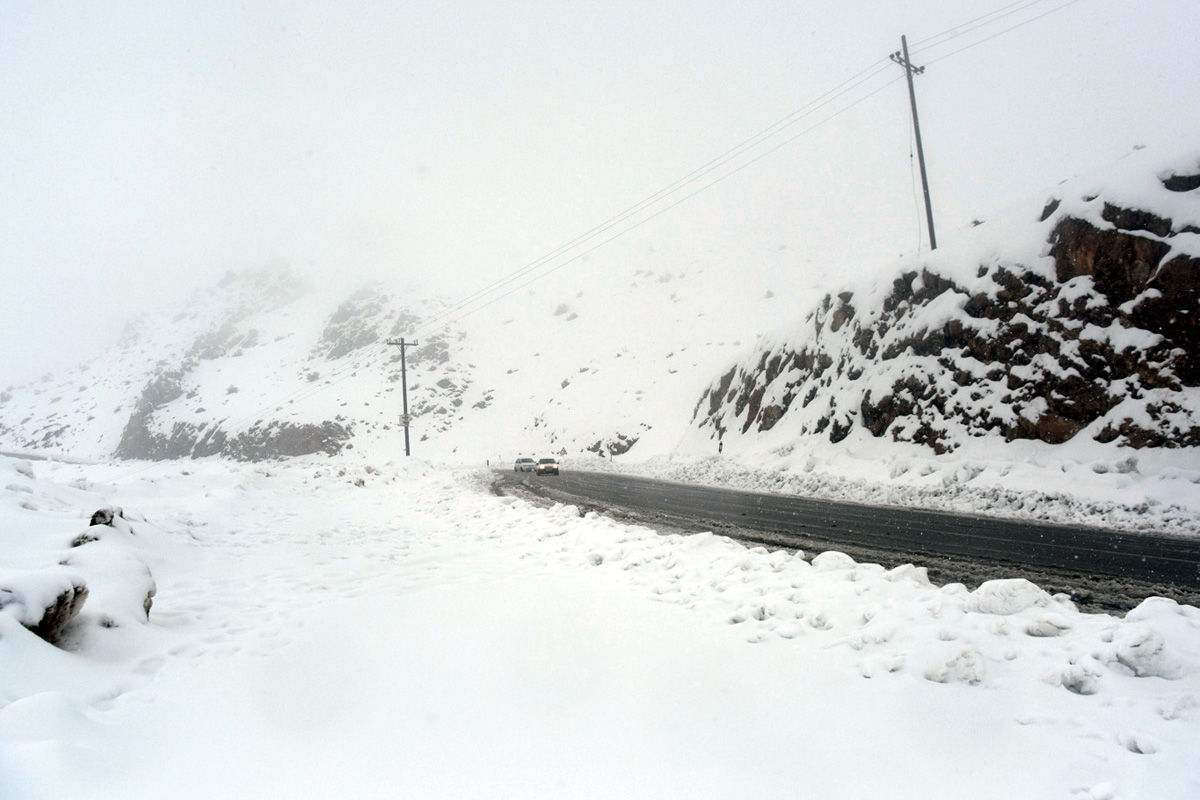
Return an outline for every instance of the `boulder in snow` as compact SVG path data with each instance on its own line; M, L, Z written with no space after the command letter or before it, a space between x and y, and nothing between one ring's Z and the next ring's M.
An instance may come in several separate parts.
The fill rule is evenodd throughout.
M124 511L119 507L105 507L99 509L93 513L89 525L93 526L100 525L104 525L113 526L115 518L124 518Z
M0 612L12 615L26 628L52 644L57 642L66 627L82 608L89 594L86 582L77 572L56 567L32 571L0 570Z

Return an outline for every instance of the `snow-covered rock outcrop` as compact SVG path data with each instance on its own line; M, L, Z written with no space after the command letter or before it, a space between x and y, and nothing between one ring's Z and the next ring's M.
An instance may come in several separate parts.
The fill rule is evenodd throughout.
M89 594L85 579L75 571L60 566L29 570L0 569L0 614L6 614L40 637L52 643L58 641L66 627L80 612Z
M1029 208L1007 220L981 226L971 242L932 253L920 262L903 264L895 276L827 295L792 335L761 343L756 359L735 366L705 391L694 411L694 422L714 437L767 432L780 425L787 434L824 434L837 443L858 426L878 436L925 444L940 452L954 449L966 437L996 437L1061 443L1079 435L1135 447L1200 446L1200 146L1135 152L1103 177L1065 182L1038 213Z
M56 644L79 618L85 626L94 624L106 629L147 621L158 588L147 562L146 544L140 540L123 510L118 507L105 507L94 512L89 527L75 535L63 549L52 547L35 560L51 558L58 563L30 568L0 566L0 614L13 618L24 627L49 642ZM39 539L68 541L63 536L51 534Z

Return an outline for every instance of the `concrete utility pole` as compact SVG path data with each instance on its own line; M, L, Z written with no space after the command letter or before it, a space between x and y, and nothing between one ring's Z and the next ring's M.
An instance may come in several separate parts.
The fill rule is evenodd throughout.
M936 241L930 195L927 177L914 90L913 75L924 73L924 67L916 67L912 65L909 59L906 37L902 34L901 41L901 51L894 52L889 58L905 69L910 99L911 109L917 153L922 183L930 244L931 250L936 250L937 245Z
M404 429L405 455L410 456L410 447L409 426L411 419L408 409L407 396L406 369L406 360L405 356L407 346L419 346L417 341L408 342L403 338L398 339L389 339L385 342L389 345L395 345L400 347L402 374L402 391L403 413L401 417L401 423Z

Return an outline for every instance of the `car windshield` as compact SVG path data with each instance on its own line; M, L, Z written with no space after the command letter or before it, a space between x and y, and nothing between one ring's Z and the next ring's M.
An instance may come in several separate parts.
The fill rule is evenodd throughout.
M551 464L556 463L556 459L552 458L544 458L540 459L538 463L543 464Z
M518 463L533 463L533 459L529 458L520 458L519 460L518 458Z

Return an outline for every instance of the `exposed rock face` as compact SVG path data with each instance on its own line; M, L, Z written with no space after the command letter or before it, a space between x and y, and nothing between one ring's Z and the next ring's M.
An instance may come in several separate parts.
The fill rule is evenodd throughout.
M221 427L224 420L180 421L183 403L197 396L196 373L205 361L239 357L262 342L256 328L244 329L238 325L254 311L287 304L304 293L303 285L287 274L268 270L243 276L227 276L221 287L246 284L247 300L233 308L223 324L198 336L175 367L164 365L143 389L126 424L113 454L120 458L161 460L221 455L242 460L258 460L315 453L337 454L354 433L350 424L335 420L303 423L260 420L246 430L233 434ZM368 292L356 295L339 308L327 326L322 341L323 354L333 359L376 340L373 318L384 309L380 298ZM237 394L237 387L229 386L224 394ZM191 413L207 413L201 406Z
M629 436L618 432L614 437L607 441L598 440L586 449L604 458L605 452L611 456L620 456L629 451L639 440L639 436L635 435Z
M52 644L59 640L68 623L76 616L82 608L88 595L88 588L81 584L64 591L55 598L54 602L45 609L41 618L36 624L29 626L31 631Z
M124 511L119 507L103 507L94 512L90 519L89 525L94 526L98 525L113 526L115 519L124 519Z
M255 461L317 453L337 454L352 437L353 429L349 423L327 420L321 423L260 422L235 436L230 436L216 424L175 422L169 434L155 433L149 429L149 414L131 418L116 453L117 457L153 460L162 460L220 455L244 461Z
M341 358L356 350L378 342L381 337L379 327L386 318L388 308L387 297L370 290L362 290L343 302L329 318L317 348L317 353L331 360Z
M22 572L4 571L0 576L0 611L13 614L22 625L48 642L56 643L69 623L79 614L89 594L85 581L75 573L56 567L46 569Z
M350 425L334 421L327 421L321 424L296 424L276 421L264 425L257 424L226 443L222 453L240 460L253 461L318 453L336 454L352 436Z
M242 460L258 460L315 453L336 454L353 433L350 425L328 420L318 423L299 424L283 422L257 423L246 431L230 436L218 424L175 422L168 433L158 430L154 418L156 413L184 395L182 380L195 366L194 359L189 359L179 368L161 373L146 385L122 433L115 455L120 458L162 460L222 455Z
M244 332L235 327L235 322L231 320L226 322L218 328L200 336L195 341L189 354L193 358L201 360L215 360L231 354L238 354L246 348L255 346L259 343L258 330L252 329Z
M925 267L901 273L888 289L860 299L849 292L827 296L802 324L809 334L761 351L756 364L736 367L713 383L698 402L693 420L716 434L766 432L788 418L797 434L822 433L837 443L858 426L878 436L925 444L939 452L955 448L964 436L1064 442L1085 431L1093 439L1135 447L1200 446L1200 254L1194 225L1090 197L1077 215L1064 213L1057 198L1042 211L1049 253L1028 266L998 259L972 270ZM1187 179L1174 176L1161 182L1167 191L1200 194ZM1200 209L1200 195L1187 200Z

